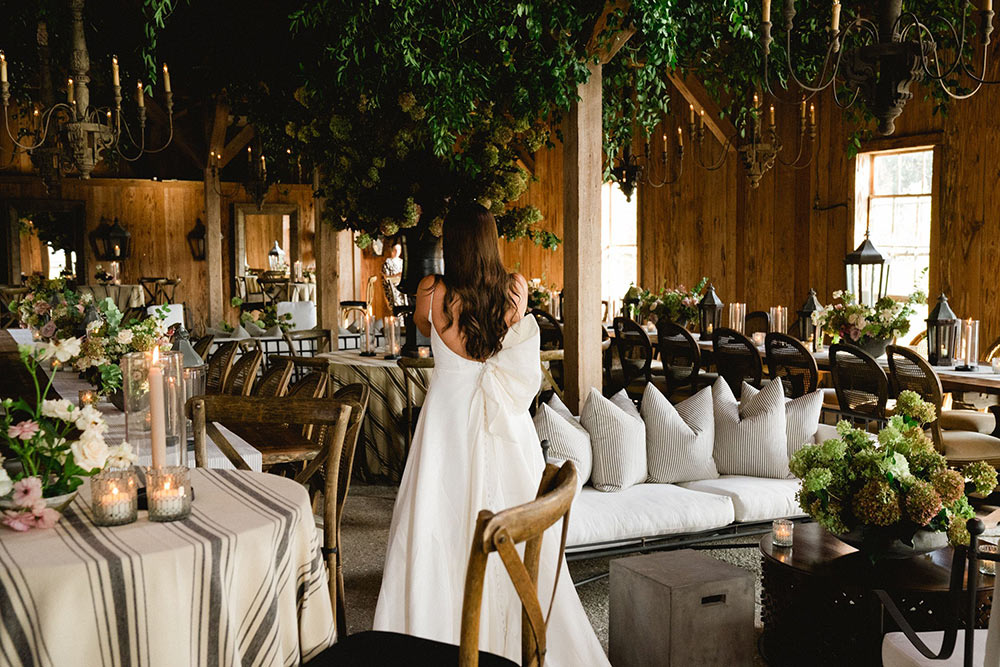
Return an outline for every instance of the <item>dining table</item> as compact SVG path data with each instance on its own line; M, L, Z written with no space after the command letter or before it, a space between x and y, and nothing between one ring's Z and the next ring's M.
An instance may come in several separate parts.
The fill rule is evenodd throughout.
M131 309L144 308L145 300L142 286L138 284L93 284L91 285L82 285L77 288L81 294L92 294L95 303L102 301L106 298L111 298L116 307L124 313Z

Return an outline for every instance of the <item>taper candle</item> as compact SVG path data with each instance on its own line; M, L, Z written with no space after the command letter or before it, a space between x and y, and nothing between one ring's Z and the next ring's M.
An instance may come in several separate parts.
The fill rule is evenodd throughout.
M142 82L138 80L137 85L137 104L139 108L144 108L144 88Z
M171 93L171 84L169 72L168 67L165 62L163 66L164 84L164 89L166 93Z
M71 105L75 103L74 86L74 81L71 77L67 81L67 102Z
M771 5L771 0L763 0L762 15L762 22L766 23L770 23Z
M166 461L166 428L163 374L159 364L159 347L154 347L148 357L149 367L148 374L151 432L151 463L153 468L163 467Z
M117 56L112 56L112 69L113 85L120 88L120 81L119 68Z
M0 50L0 82L4 83L8 82L7 68L7 64L4 52Z
M835 34L839 32L841 8L841 4L839 0L833 0L831 24L831 31Z

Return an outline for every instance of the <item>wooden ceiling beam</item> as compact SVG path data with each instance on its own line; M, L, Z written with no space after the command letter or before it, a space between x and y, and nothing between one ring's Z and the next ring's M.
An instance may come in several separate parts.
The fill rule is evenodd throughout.
M205 169L205 158L195 149L183 130L175 121L173 124L173 137L172 142L184 155L188 157L199 170ZM171 123L165 111L152 96L147 96L146 105L152 119L166 127ZM176 122L176 115L174 119Z
M607 64L618 52L637 30L631 23L625 26L608 25L614 15L625 17L630 7L630 2L626 0L608 0L601 14L595 23L593 31L587 45L587 53L596 56L601 64Z
M687 102L694 106L696 113L704 110L705 125L721 144L725 146L728 139L736 135L737 131L731 120L721 115L721 109L698 78L692 74L682 75L677 71L668 71L668 77Z
M209 150L222 154L226 145L226 132L229 125L229 115L230 109L228 103L225 102L223 95L219 95L216 101L209 143Z
M229 141L221 151L222 157L219 165L219 169L224 167L244 149L256 134L252 125L246 124L233 139Z

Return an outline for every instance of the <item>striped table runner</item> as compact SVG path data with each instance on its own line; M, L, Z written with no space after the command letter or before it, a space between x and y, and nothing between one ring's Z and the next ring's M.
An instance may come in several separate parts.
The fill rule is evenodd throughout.
M0 527L0 663L16 667L113 666L163 666L294 665L309 659L334 642L335 625L319 538L305 488L288 479L253 472L198 469L191 472L196 496L189 519L170 523L152 523L142 511L136 523L105 529L93 525L87 483L56 528L18 533Z

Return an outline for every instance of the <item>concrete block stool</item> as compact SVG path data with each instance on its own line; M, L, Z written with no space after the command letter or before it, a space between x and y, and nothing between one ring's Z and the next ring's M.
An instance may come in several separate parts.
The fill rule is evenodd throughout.
M671 666L677 667L722 666L732 667L750 665L754 648L754 577L749 571L723 562L695 550L681 550L617 559L610 562L609 641L609 660L614 667L632 667Z

